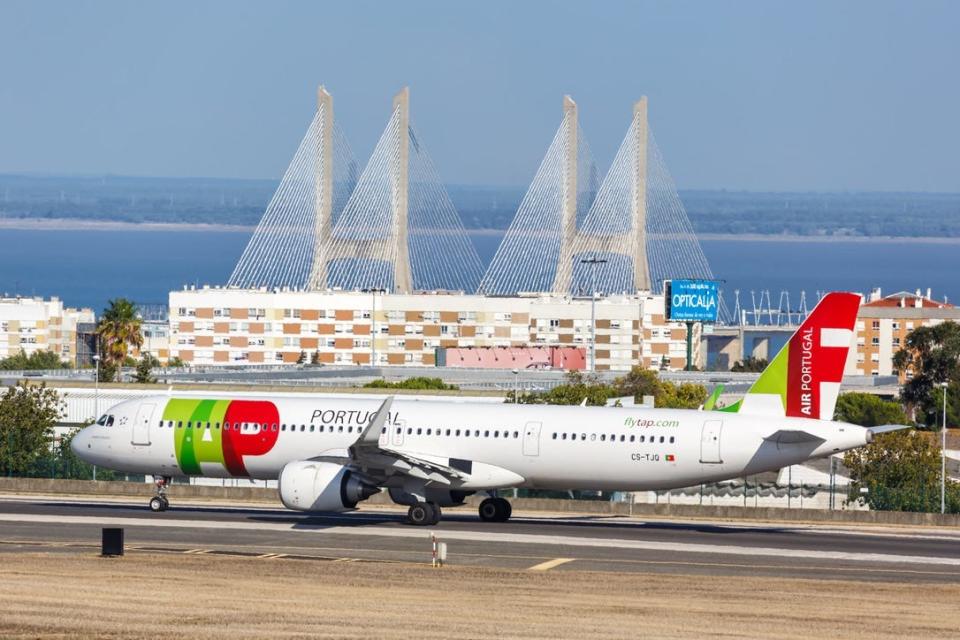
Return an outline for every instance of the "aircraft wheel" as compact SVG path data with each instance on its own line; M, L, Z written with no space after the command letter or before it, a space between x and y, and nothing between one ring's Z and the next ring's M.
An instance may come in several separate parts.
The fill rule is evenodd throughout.
M164 511L168 510L169 506L169 500L165 497L160 497L161 503L162 501L162 506L161 511Z
M441 508L438 504L434 503L429 503L434 513L434 516L430 524L435 525L439 523L442 515Z
M150 500L149 505L151 512L159 512L164 510L164 504L160 497L155 497Z
M498 521L504 522L508 520L512 515L512 507L511 503L507 500L503 498L495 498L500 503L501 513L501 519Z
M409 508L407 518L408 522L413 525L422 526L434 524L435 510L431 504L423 502L417 502Z
M484 499L479 506L479 516L482 521L489 522L497 522L500 511L498 507L497 499L493 498Z

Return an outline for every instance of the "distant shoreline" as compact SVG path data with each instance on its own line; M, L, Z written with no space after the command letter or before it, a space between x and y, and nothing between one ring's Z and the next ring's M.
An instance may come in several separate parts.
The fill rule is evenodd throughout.
M0 230L69 231L155 231L178 232L221 232L252 233L256 227L252 226L215 223L182 223L148 222L138 223L118 221L83 219L28 218L0 218ZM847 242L882 243L960 244L960 237L915 237L820 235L700 233L697 239L712 241L781 242L820 242L824 243ZM496 236L505 233L505 229L468 229L467 234L477 236Z

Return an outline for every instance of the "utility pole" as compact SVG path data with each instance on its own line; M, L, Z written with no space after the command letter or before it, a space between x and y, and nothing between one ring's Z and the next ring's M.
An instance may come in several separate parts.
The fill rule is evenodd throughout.
M511 371L514 375L514 404L517 404L519 401L519 369L515 368Z
M94 419L95 421L99 419L99 363L100 359L99 350L99 344L97 344L97 352L92 357L95 364L95 410ZM92 474L92 479L96 482L96 474L97 472L96 465L93 465Z
M579 261L583 264L589 264L591 273L591 336L590 359L590 371L595 373L596 367L596 319L595 314L596 292L596 265L607 263L607 259L599 259L595 256L588 259L583 259Z
M945 492L946 478L945 461L947 418L947 395L948 383L943 381L940 385L943 391L942 435L941 458L941 514L945 514Z

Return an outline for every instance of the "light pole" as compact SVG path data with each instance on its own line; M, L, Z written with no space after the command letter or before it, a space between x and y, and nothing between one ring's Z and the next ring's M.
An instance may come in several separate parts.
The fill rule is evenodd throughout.
M94 421L99 420L99 365L100 357L98 353L92 356L95 366L95 410ZM92 479L96 482L96 465L93 465L92 472Z
M589 264L591 272L591 337L590 360L590 372L595 371L596 363L596 330L595 313L596 291L596 265L607 263L607 259L599 259L594 256L590 257L592 258L579 260L583 264Z
M371 366L376 366L376 359L377 355L376 350L376 320L375 316L376 312L376 297L377 293L385 293L387 289L381 288L371 288L367 290L371 293L371 346Z
M945 461L947 417L947 397L948 381L940 383L943 394L942 435L941 458L941 514L945 514L945 488L946 480Z
M519 401L519 369L515 368L512 371L514 375L514 402L516 405Z

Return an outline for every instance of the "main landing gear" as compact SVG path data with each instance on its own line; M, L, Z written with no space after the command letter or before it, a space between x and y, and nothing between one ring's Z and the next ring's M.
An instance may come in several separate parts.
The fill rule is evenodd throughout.
M491 497L482 501L479 507L479 515L480 519L486 522L504 522L508 520L512 514L512 506L506 499L497 497Z
M167 487L172 479L168 476L154 476L154 481L157 495L150 500L149 505L152 512L157 512L166 511L169 506L169 502L166 496Z
M435 503L429 502L418 502L408 508L407 520L410 524L420 526L435 525L439 523L441 516L441 507Z

